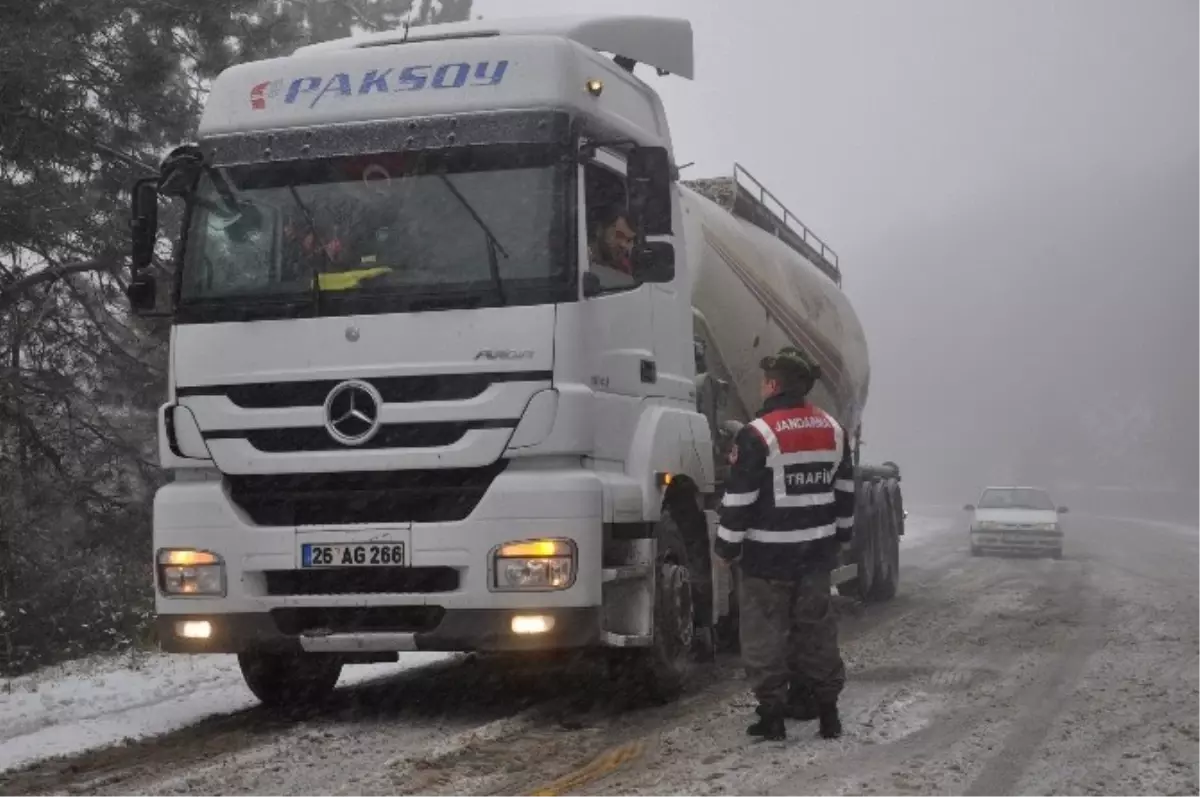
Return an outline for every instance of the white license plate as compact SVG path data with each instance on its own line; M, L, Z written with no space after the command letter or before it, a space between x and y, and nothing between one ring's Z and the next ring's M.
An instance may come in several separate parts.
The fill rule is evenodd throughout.
M387 542L383 543L339 544L303 544L301 550L302 568L403 566L405 562L405 547L403 542Z

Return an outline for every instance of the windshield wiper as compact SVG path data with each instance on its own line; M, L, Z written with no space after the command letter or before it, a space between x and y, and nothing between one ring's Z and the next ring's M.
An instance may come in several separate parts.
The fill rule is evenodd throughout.
M318 232L311 213L300 197L293 183L288 182L287 189L304 217L315 242L329 267L330 271L334 270L335 264ZM312 264L313 294L313 305L315 314L319 316L321 312L321 306L320 271L314 260Z
M510 256L484 221L469 202L456 187L446 174L442 173L438 175L455 197L468 212L484 234L486 239L489 265L492 281L502 306L507 304L503 282L500 272L497 252L507 260Z

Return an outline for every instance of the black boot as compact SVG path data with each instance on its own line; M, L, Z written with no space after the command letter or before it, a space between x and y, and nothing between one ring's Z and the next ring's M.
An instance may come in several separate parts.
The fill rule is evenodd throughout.
M836 702L823 704L818 709L819 729L819 733L822 738L829 739L834 739L839 738L842 734L842 727Z
M781 741L786 739L786 728L783 714L775 710L765 711L761 705L757 710L760 718L747 728L747 733L752 736L761 738L768 741Z
M786 717L794 720L809 721L819 718L816 702L810 691L802 687L793 686L789 690L785 713Z

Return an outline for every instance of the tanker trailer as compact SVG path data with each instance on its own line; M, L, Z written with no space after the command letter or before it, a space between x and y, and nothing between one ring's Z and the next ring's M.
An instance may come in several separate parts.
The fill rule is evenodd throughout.
M833 576L840 593L871 602L890 600L896 593L899 573L898 542L905 528L898 466L888 461L876 467L860 463L862 419L869 383L868 349L861 324L842 287L837 254L800 222L744 168L735 163L733 176L681 182L680 198L689 269L694 276L692 296L699 406L709 421L719 482L727 466L728 449L739 426L752 418L760 403L760 358L788 344L803 348L820 366L823 375L812 393L813 402L831 414L848 432L854 449L857 489L854 537L849 555ZM733 607L720 604L723 597L736 601L736 591L718 582L716 616L723 618L726 633L737 618Z

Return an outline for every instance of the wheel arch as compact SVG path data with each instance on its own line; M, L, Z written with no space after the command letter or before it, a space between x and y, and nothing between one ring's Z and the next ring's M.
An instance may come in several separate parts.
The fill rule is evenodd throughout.
M626 473L641 483L643 491L643 515L646 521L657 520L663 504L663 477L670 479L667 492L674 486L694 485L699 494L711 493L715 488L715 471L711 433L706 418L693 410L660 404L646 406L638 422L626 460Z

